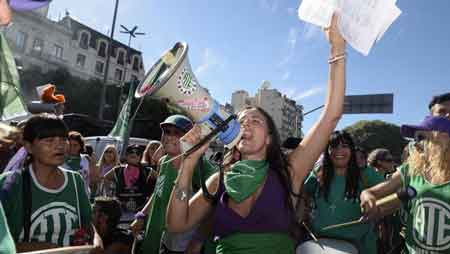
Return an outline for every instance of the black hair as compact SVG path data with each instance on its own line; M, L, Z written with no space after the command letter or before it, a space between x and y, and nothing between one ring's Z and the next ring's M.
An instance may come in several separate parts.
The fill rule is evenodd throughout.
M293 217L294 215L294 204L293 206L291 195L298 196L294 191L292 186L292 182L291 175L288 168L289 164L287 158L284 154L281 149L281 143L279 134L276 127L275 123L270 115L266 111L259 107L247 107L243 110L255 109L263 115L266 120L268 131L271 141L267 148L266 155L266 159L269 164L269 170L273 170L278 175L285 192L286 196L285 202Z
M101 197L96 197L94 200L94 207L98 207L99 211L104 214L108 217L107 222L107 228L108 232L113 232L113 231L119 223L122 214L120 201L116 198L112 197L100 196Z
M338 146L340 144L347 144L351 151L350 159L348 164L346 176L345 193L345 197L348 199L352 199L357 200L359 197L359 184L361 176L361 170L358 166L356 160L356 154L355 145L352 136L348 133L344 131L334 131L331 135L324 154L323 165L323 186L320 187L320 194L328 201L329 192L331 183L335 175L335 170L329 152L329 148Z
M282 147L286 149L294 149L299 145L302 140L302 138L294 137L289 137L283 142Z
M51 137L68 137L68 129L66 125L63 120L52 114L42 113L44 114L35 115L30 118L26 123L23 132L23 140L32 143L36 139L41 139Z
M80 147L81 147L79 153L80 151L80 153L85 151L85 143L84 138L81 133L80 133L76 131L70 131L68 134L68 138L69 140L73 140L79 143Z
M443 103L447 101L450 101L450 93L444 93L439 95L433 96L428 106L429 110L433 109L432 108L435 104L439 104Z

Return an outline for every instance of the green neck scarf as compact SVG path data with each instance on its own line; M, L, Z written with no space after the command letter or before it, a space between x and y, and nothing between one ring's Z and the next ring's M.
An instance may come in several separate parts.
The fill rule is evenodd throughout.
M243 160L239 161L231 166L231 170L226 173L224 179L224 183L227 194L235 201L238 203L242 202L244 200L254 193L263 182L267 174L269 165L267 161L263 160L262 161L252 160Z

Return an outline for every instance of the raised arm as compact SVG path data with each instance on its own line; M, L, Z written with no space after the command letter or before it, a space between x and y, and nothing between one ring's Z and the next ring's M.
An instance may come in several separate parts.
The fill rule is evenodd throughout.
M337 25L337 16L333 15L332 24L325 32L330 45L329 74L327 92L324 109L318 121L314 125L296 149L290 154L288 158L290 165L290 170L292 177L294 190L298 190L304 179L313 167L315 162L326 146L329 136L336 126L343 112L343 108L345 93L345 42L338 30Z
M208 147L208 143L189 156L185 157L182 162L170 199L168 206L166 218L167 224L167 228L169 232L184 232L201 223L213 208L212 204L204 197L201 190L196 193L193 197L189 199L191 190L192 177L195 167L199 161L200 156L205 152ZM181 138L184 142L195 145L200 140L201 134L201 130L199 126L195 125L186 135ZM214 193L218 188L219 176L217 172L209 178L206 184L209 191Z

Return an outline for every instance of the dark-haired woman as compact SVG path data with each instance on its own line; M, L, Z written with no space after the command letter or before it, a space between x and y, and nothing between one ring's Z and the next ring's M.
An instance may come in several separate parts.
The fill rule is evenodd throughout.
M373 170L367 167L362 169L357 165L355 146L351 136L347 132L336 131L331 136L325 151L320 174L317 172L312 172L305 182L303 188L306 193L311 197L313 201L311 217L311 224L313 232L320 237L327 237L347 240L356 245L360 253L375 254L377 250L376 245L376 236L373 230L373 226L369 224L361 224L353 226L327 230L323 230L323 228L329 226L356 220L362 216L359 201L359 196L362 190L378 184L384 179Z
M67 137L68 132L67 128L62 120L53 115L44 114L35 116L29 119L24 128L23 135L24 145L28 153L28 157L22 170L3 174L0 178L0 185L2 186L1 199L12 235L16 243L18 252L51 248L61 246L77 245L80 239L76 239L75 235L81 236L81 232L87 232L83 235L92 239L93 228L91 224L91 210L88 198L84 190L84 182L80 174L60 167L64 162L65 151L68 144ZM94 244L101 245L101 241L95 233Z
M207 150L207 144L183 160L171 197L167 213L167 225L169 231L182 232L192 228L213 215L213 234L218 241L216 253L294 253L295 242L289 235L293 219L293 209L297 200L291 194L299 190L305 178L327 143L327 138L334 129L342 114L345 89L345 43L336 28L336 18L333 18L332 26L326 31L331 45L330 61L330 72L325 109L320 119L295 150L287 158L283 156L280 139L274 121L262 108L253 107L245 109L237 115L244 133L236 147L240 154L240 160L233 164L225 175L224 184L219 186L219 175L215 174L206 182L210 192L218 192L220 197L217 203L211 202L199 191L190 200L188 196L194 167L200 157ZM181 139L191 144L198 143L201 137L200 126L196 126Z

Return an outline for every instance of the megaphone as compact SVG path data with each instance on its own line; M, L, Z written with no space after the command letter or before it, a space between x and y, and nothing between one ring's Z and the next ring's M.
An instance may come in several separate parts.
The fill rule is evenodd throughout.
M177 42L171 49L164 53L162 57L153 65L136 89L135 97L139 98L146 95L158 98L164 99L170 104L179 108L200 126L205 137L221 125L231 116L217 101L212 98L207 90L200 85L191 68L188 58L188 45L184 42ZM219 132L218 137L225 145L228 149L237 144L242 134L239 122L235 119L232 119L223 130Z

